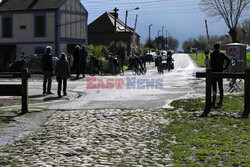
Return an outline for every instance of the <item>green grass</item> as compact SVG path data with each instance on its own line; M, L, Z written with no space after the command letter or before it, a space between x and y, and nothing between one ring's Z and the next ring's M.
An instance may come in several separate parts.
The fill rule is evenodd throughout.
M2 98L0 103L0 107L5 107L15 105L20 105L21 103L21 98L17 97L13 97L15 98ZM45 102L43 100L29 99L29 103L32 104Z
M250 52L247 52L247 56L249 60L250 58Z
M243 111L243 96L241 95L229 96L225 96L223 107L211 110L210 117L204 118L197 117L201 114L204 107L204 99L194 99L180 100L172 102L174 109L166 110L166 118L171 118L172 122L161 132L165 134L167 141L176 141L173 143L165 145L173 152L173 161L175 166L250 166L250 147L249 143L250 135L250 123L249 119L241 119L240 115Z
M10 110L6 110L2 109L0 111L0 127L4 124L17 121L16 119L19 117L28 117L32 116L32 115L42 111L47 110L47 108L37 107L30 107L29 110L29 112L23 115L21 113L21 109L19 108L14 109Z
M206 67L205 65L205 61L204 63L205 59L205 55L201 53L198 53L198 57L196 59L195 53L188 54L190 55L190 56L196 63L199 67ZM250 58L250 52L247 52L247 58L249 56ZM224 50L220 50L224 53L227 51ZM209 57L210 59L210 56Z
M10 111L4 110L0 110L0 126L1 128L1 124L13 122L15 122L15 115L18 115L20 111L20 109L15 109L11 110L8 110ZM12 113L10 114L7 113Z
M196 59L196 54L194 53L188 55L192 56L191 57L196 63L199 67L205 67L205 61L204 63L205 57L205 55L201 53L198 53L198 57Z

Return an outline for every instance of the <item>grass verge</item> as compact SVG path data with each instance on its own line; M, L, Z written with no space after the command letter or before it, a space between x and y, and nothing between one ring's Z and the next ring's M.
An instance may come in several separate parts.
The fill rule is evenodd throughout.
M172 118L172 122L168 125L162 133L166 133L166 141L174 141L166 145L173 153L173 158L174 166L250 166L250 147L249 143L250 135L250 123L249 119L241 119L240 115L243 111L243 95L231 95L229 96L225 96L223 107L211 110L210 117L204 118L198 117L201 113L204 107L204 99L196 99L180 100L172 102L174 109L166 110L166 118Z
M195 53L190 53L192 54L189 54L192 59L196 62L197 66L202 67L206 67L204 60L205 62L205 55L202 53L198 53L198 54L197 58ZM250 52L247 52L247 55L245 56L250 57ZM226 51L224 50L220 50L224 53L226 53ZM210 59L210 54L209 57Z
M46 108L36 107L30 107L29 110L29 112L25 114L21 114L21 110L20 108L9 110L0 109L0 127L4 124L6 123L15 122L18 117L29 117L36 113L41 112L45 110L46 110Z
M17 97L12 97L14 98L1 98L0 101L0 107L5 107L15 105L20 105L21 103L21 98ZM32 104L39 103L43 102L43 100L39 100L29 99L29 104Z
M205 61L204 63L205 57L205 55L201 53L198 53L198 54L197 58L195 53L190 53L192 54L189 54L192 59L196 62L197 66L201 67L205 67Z

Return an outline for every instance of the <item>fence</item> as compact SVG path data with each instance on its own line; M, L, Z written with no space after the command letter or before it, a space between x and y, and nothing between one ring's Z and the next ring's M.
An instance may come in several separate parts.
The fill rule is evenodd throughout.
M0 78L22 78L21 84L0 84L0 96L21 96L22 98L22 109L21 114L24 114L28 112L28 78L30 77L30 73L28 73L28 68L27 70L26 65L24 62L24 67L26 67L22 69L22 72L6 72L0 73Z
M197 78L206 78L206 101L205 108L203 114L203 115L207 115L211 110L211 90L212 78L222 78L245 79L244 88L244 110L242 114L242 117L247 118L249 114L250 110L250 73L250 69L247 69L246 68L245 73L230 73L216 72L212 72L212 70L210 69L206 69L206 72L197 72L196 75Z

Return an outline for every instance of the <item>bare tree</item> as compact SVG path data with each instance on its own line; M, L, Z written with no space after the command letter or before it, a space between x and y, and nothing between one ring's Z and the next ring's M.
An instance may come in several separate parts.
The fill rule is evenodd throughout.
M201 2L200 4L209 15L213 17L218 17L223 18L226 24L229 29L229 32L228 32L232 39L232 42L237 42L237 27L239 19L243 11L243 10L247 9L248 5L250 2L250 0L201 0Z

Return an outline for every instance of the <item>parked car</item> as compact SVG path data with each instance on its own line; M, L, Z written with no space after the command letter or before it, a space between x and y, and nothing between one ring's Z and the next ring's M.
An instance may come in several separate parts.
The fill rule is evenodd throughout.
M43 72L41 66L42 54L35 54L33 55L29 55L23 56L16 61L10 64L9 67L9 71L12 72L20 72L23 66L23 62L26 61L27 65L27 67L31 73L41 73ZM55 69L56 63L58 59L57 57L52 57L52 64L54 69Z
M152 53L146 53L145 58L147 63L148 62L154 62L156 55L156 53L154 52L150 52Z

